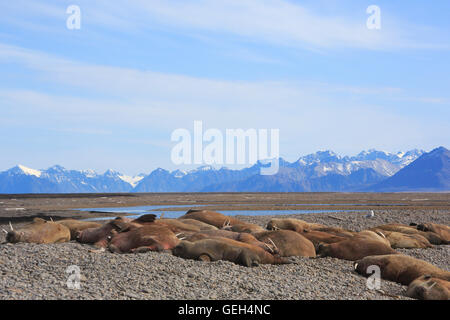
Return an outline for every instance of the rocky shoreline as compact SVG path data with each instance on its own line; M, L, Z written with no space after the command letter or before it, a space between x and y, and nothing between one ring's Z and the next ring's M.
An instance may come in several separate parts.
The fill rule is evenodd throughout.
M334 299L405 299L406 286L387 281L382 281L380 290L369 290L366 285L366 279L353 272L353 262L329 258L295 258L295 263L286 265L263 265L249 269L223 260L210 263L183 259L164 253L153 252L138 254L115 254L108 252L99 253L91 252L93 247L73 242L69 243L44 245L28 244L0 244L0 299L202 299L266 299L273 300ZM432 222L450 225L450 212L446 210L376 210L374 218L366 218L364 214L348 213L336 213L278 216L275 217L294 217L308 221L343 227L357 231L370 227L391 222L405 223L416 222ZM397 251L427 261L441 268L449 270L450 246L436 246L430 249L402 249ZM70 274L66 272L67 268L73 265L79 266L81 278L80 289L69 289L67 284ZM237 218L264 226L272 216L240 216ZM5 241L3 232L0 237L0 242Z

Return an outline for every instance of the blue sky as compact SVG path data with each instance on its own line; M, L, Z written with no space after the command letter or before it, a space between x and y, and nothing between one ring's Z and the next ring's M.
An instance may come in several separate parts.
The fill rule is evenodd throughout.
M192 129L194 120L202 120L205 128L280 129L280 155L290 161L317 150L331 149L340 154L353 155L364 149L374 148L392 152L416 148L428 151L436 146L450 146L450 36L450 1L289 1L285 0L109 1L17 1L0 2L0 142L2 147L0 171L20 163L38 169L57 164L76 169L94 169L100 172L110 168L129 174L148 172L158 167L177 169L170 161L170 152L175 143L170 140L171 132L178 128ZM374 4L381 8L381 30L370 30L366 26L366 7ZM81 8L81 30L68 30L66 8L73 3Z

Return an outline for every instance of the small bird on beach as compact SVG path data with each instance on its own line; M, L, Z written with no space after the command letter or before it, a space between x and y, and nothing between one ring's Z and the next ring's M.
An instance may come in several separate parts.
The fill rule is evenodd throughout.
M374 217L374 212L372 209L369 214L366 215L366 218L370 218Z

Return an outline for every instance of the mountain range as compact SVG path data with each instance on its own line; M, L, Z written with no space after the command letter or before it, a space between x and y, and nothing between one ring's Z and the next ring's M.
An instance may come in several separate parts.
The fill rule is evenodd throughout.
M444 146L427 153L416 149L405 152L389 153L372 149L351 157L347 156L342 157L331 151L321 151L301 157L296 162L289 162L279 158L279 173L270 176L260 175L260 168L264 165L259 162L250 167L238 170L224 168L216 169L211 166L204 166L188 171L176 170L172 172L159 168L147 175L127 176L112 170L99 174L91 170L69 170L57 165L44 170L36 170L20 165L0 173L0 193L75 193L130 192L274 192L373 191L377 192L392 191L450 191L450 153Z

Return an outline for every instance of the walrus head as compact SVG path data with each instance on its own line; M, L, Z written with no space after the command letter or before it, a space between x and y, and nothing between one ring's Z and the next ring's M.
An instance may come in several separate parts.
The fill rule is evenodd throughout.
M6 235L6 241L10 243L15 243L20 242L21 239L23 235L23 232L18 232L14 230L12 225L10 221L9 223L10 229L11 229L9 232L3 229L7 234Z
M316 245L315 244L316 252L317 256L322 256L326 254L328 248L328 244L327 244L320 242Z
M430 231L430 229L424 224L418 224L416 227L418 230L426 232Z
M280 230L280 228L276 226L276 224L274 220L270 220L267 225L266 228L268 230L274 231L275 230Z
M16 243L20 242L22 237L23 237L23 233L22 232L18 232L13 230L13 231L8 232L6 236L6 241L10 243Z

